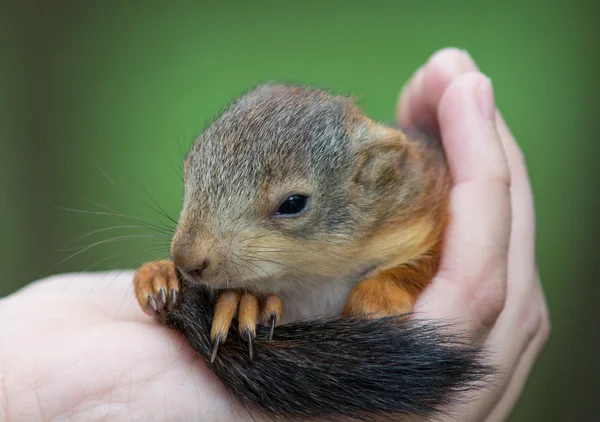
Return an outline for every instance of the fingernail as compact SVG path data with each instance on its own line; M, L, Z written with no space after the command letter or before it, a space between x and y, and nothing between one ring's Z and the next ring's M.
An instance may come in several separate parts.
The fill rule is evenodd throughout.
M486 79L479 84L477 94L479 103L480 111L484 118L493 122L495 118L495 102L493 90L491 80L488 78L484 78Z

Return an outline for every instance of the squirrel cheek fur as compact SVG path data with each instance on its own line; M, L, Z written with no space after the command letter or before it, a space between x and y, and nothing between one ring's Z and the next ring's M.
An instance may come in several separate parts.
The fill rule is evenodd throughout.
M243 406L279 419L372 420L383 415L403 414L431 416L451 401L451 397L473 388L493 370L482 362L482 351L469 347L460 337L445 331L443 323L416 321L410 315L416 299L437 272L448 214L450 178L441 142L372 122L347 98L310 88L264 84L234 101L196 141L184 163L184 203L171 248L171 261L147 263L134 276L135 294L142 309L181 333ZM272 217L283 199L292 193L310 195L305 212L293 218Z

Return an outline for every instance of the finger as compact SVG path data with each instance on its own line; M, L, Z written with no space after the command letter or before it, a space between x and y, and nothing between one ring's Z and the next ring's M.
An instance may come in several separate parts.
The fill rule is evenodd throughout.
M511 177L511 211L512 219L509 251L510 255L508 269L507 303L517 306L527 297L524 293L529 287L528 283L537 279L535 261L535 225L535 212L532 191L523 153L499 111L495 118L496 125L506 157ZM478 67L469 54L464 51L452 48L441 50L432 56L425 67L424 88L425 101L431 109L435 109L439 103L444 91L454 78L466 72L479 71ZM513 302L513 298L522 299Z
M427 106L424 101L420 101L423 97L422 92L424 76L424 68L422 67L416 71L402 90L399 96L397 109L396 124L403 128L411 128L415 129L419 128L418 118L424 114L427 110Z
M549 331L547 329L539 331L525 352L521 356L519 362L509 366L503 361L490 387L494 390L482 389L467 392L462 398L460 403L450 411L455 415L461 415L461 420L472 421L486 421L493 422L506 420L518 399L532 368L547 340ZM455 416L439 418L443 422L451 422L456 420ZM507 377L502 380L498 377ZM516 370L512 370L516 365Z
M429 112L437 119L437 113L439 104L444 93L453 80L465 73L479 71L470 57L465 51L455 48L447 48L437 52L431 56L427 63L424 81L424 100L428 107Z
M451 218L447 233L447 238L438 275L419 301L424 312L447 316L456 315L457 310L464 310L475 314L461 316L471 319L474 315L482 326L489 327L495 320L504 303L507 255L510 229L510 177L503 149L493 121L494 111L493 95L489 80L479 73L471 73L460 76L451 83L440 101L438 112L441 133L453 181L453 186L450 195L450 210Z
M447 48L439 51L432 55L425 67L425 74L423 82L423 97L422 101L426 104L426 121L429 122L429 130L427 133L437 138L440 138L439 124L437 118L437 112L438 106L443 94L454 79L466 72L463 68L463 57L466 53L456 48Z
M496 123L506 155L511 174L512 230L510 244L510 263L508 272L509 284L507 294L516 298L520 297L523 290L529 288L526 284L537 280L536 271L536 226L533 194L524 156L520 148L505 122L500 112L496 112Z
M548 311L544 302L542 308L542 324L536 336L529 344L526 350L520 357L520 359L511 375L511 378L501 399L485 420L492 421L505 420L514 407L539 356L543 350L550 336L550 323L548 317Z
M535 216L532 191L523 153L507 125L501 113L497 110L495 118L496 125L506 157L511 177L511 191L512 217L511 252L511 261L516 269L527 268L529 279L534 281L535 277L531 276L535 269ZM427 64L424 79L424 89L425 101L432 110L436 108L446 88L455 77L461 74L480 70L469 54L462 50L449 48L438 52L431 57Z
M507 388L509 383L515 384L511 380L515 377L523 377L523 383L527 375L522 373L520 361L527 360L531 354L530 350L533 344L538 344L537 349L541 350L548 337L550 330L548 311L539 279L532 284L528 283L529 291L525 293L525 298L522 302L527 306L513 306L507 304L487 338L486 347L496 358L495 364L498 370L495 376L495 382L498 388ZM543 343L539 343L540 335L544 338Z
M495 122L505 154L511 177L511 212L512 216L510 244L509 248L510 254L508 270L507 302L518 307L522 300L513 301L513 298L524 298L523 292L529 288L528 284L537 280L535 263L536 233L535 211L532 191L524 155L515 138L508 127L501 113L496 110ZM439 54L437 62L446 62L437 65L450 67L447 62L454 60L456 66L460 72L478 71L480 69L470 55L459 50L455 55L449 54ZM429 104L435 104L439 89L428 85L427 76L425 82L425 95ZM434 70L428 70L429 74Z
M452 80L461 74L474 69L465 69L471 63L464 58L469 54L456 48L445 48L432 55L424 65L416 71L399 95L396 123L401 127L419 129L425 131L434 137L439 137L439 127L437 121L437 106L443 93Z

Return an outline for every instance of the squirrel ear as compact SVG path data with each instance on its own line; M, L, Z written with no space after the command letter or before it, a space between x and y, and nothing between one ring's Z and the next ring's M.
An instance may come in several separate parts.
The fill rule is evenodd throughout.
M356 141L356 164L354 174L354 182L365 189L384 190L393 185L397 185L398 181L405 175L407 158L410 153L407 147L407 139L401 131L381 125L370 123L362 129L360 135Z

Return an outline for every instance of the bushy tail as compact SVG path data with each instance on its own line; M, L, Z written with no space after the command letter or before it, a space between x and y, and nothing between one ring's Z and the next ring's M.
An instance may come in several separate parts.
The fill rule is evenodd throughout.
M404 317L394 317L374 320L354 318L319 319L277 326L273 341L268 341L268 327L257 326L257 339L253 342L254 360L249 361L247 342L238 334L234 323L225 343L220 346L218 356L214 364L209 364L212 347L210 333L214 304L212 297L201 287L187 287L178 306L163 316L163 322L183 334L190 346L205 359L211 369L242 406L275 419L296 420L332 419L370 421L385 415L409 414L430 417L444 412L445 406L460 398L464 392L481 386L493 369L484 363L480 350L468 346L457 336L451 334L439 324L422 322Z

